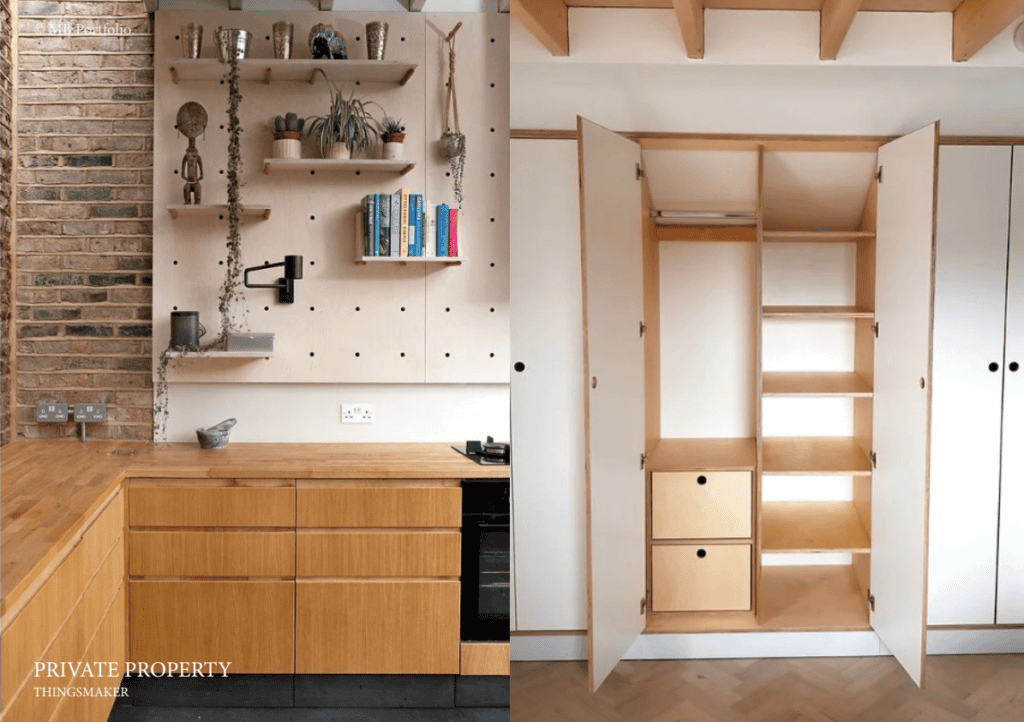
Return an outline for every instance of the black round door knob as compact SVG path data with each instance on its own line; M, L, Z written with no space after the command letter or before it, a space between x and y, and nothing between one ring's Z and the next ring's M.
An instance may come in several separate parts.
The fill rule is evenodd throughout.
M988 368L991 372L995 372L998 371L999 366L997 362L993 362L989 364Z
M707 483L707 477L703 475L701 475L697 477L697 482L699 485L703 485Z
M696 553L697 557L702 559L706 557L707 553L705 549L699 549Z
M1019 363L1015 361L1010 363L1008 368L1012 372L1014 372L1018 371L1019 367Z
M517 362L514 364L514 368L516 372L520 372L524 371L526 367L524 363L522 362Z

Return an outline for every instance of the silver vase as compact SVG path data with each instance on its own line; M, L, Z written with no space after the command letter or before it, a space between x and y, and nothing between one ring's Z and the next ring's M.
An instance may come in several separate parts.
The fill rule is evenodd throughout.
M273 24L273 33L274 53L275 59L290 59L292 55L292 45L294 30L294 25L286 21L281 21Z
M181 26L180 35L183 48L183 57L190 59L198 59L201 54L203 27L201 24L190 23Z
M385 55L388 27L387 23L379 21L374 21L366 25L367 55L368 59L373 60L383 60Z
M243 60L246 56L252 35L248 31L240 29L226 29L218 28L215 35L221 58L224 62L228 62L232 56Z

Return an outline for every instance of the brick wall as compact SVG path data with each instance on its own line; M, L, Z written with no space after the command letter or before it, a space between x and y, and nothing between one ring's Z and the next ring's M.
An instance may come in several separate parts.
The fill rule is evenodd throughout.
M13 306L12 289L12 240L13 222L11 201L13 196L13 130L12 123L14 70L12 62L13 18L11 0L0 0L0 277L2 289L0 296L0 444L7 444L12 437L11 422L11 397L12 391L11 358L13 346L9 337L11 314Z
M16 432L20 437L43 438L74 434L74 427L36 426L33 406L44 399L68 402L105 401L109 406L109 422L89 427L92 438L150 439L152 434L151 350L152 216L152 120L153 74L151 22L142 2L23 0L19 3L17 226L16 381Z

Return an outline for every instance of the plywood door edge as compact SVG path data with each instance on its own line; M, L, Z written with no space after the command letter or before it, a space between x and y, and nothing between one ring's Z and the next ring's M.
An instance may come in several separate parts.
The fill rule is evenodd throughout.
M755 349L755 425L755 467L753 475L752 508L752 566L751 609L756 619L758 618L762 568L761 541L761 506L762 502L761 481L762 469L763 409L762 404L763 388L763 262L765 209L764 208L765 186L764 161L765 146L759 146L758 155L757 236L755 250L755 259L756 269L754 298L756 306L754 314L756 328Z

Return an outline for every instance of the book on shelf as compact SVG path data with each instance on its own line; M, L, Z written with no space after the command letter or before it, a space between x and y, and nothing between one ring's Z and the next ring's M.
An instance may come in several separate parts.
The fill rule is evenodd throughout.
M375 193L366 195L357 210L355 230L359 251L363 257L396 257L401 258L458 257L460 211L445 204L436 204L426 200L422 194L410 193L408 188L392 194Z
M423 257L423 240L422 236L423 226L423 198L422 194L416 194L413 196L414 204L414 211L411 229L414 239L414 255L418 257Z
M423 221L422 237L424 245L424 256L429 257L436 257L437 237L436 205L432 202L426 200L425 205Z
M458 223L459 209L453 208L449 210L449 224L448 257L458 257Z
M397 257L401 255L400 251L401 245L401 193L397 192L390 195L391 220L390 233L390 256Z
M390 196L386 194L378 194L379 198L378 200L380 224L378 239L379 256L388 256L392 255L391 234L391 209L392 205Z
M439 257L444 257L449 255L448 251L449 217L449 207L445 204L441 204L437 206L437 231L436 238L437 244L436 255Z
M409 256L409 237L408 233L409 221L409 188L402 188L400 192L400 197L401 201L400 206L400 256L404 258Z

